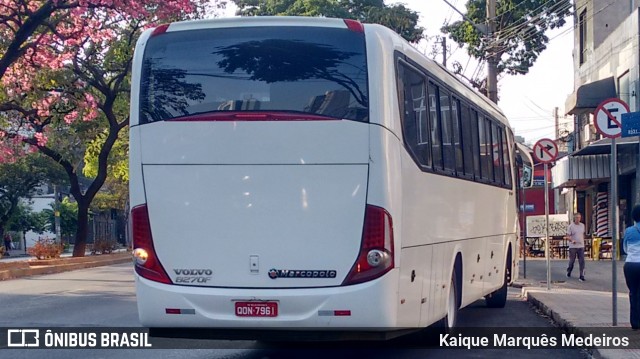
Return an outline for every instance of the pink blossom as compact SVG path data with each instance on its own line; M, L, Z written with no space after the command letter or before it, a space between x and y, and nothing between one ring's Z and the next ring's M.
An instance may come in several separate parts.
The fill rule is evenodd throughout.
M23 55L11 64L0 80L0 93L5 101L27 102L36 117L28 119L21 118L11 119L2 124L0 130L0 163L8 161L14 156L18 156L25 151L24 146L25 139L17 133L5 133L8 128L28 128L30 122L39 128L43 123L44 118L56 115L57 104L72 111L61 116L67 125L80 118L84 121L94 121L99 115L98 100L87 90L88 85L85 81L77 80L71 85L75 88L68 93L46 92L42 90L42 71L56 72L70 66L73 60L84 55L91 43L100 49L102 45L107 45L118 36L119 28L123 25L138 20L144 20L141 26L145 27L149 24L169 22L176 18L176 14L190 14L205 0L78 0L71 2L56 0L49 1L37 0L0 0L0 36L3 40L0 46L0 58L6 49L6 45L14 38L18 25L23 23L30 13L36 12L46 4L53 4L55 9L51 17L61 20L56 22L55 31L50 31L44 27L39 28L22 46L26 49ZM38 132L32 136L41 147L47 144L46 127L44 132ZM84 92L80 99L70 92L79 90ZM79 4L71 8L61 8L56 6L62 5L66 6L73 3ZM36 150L32 146L29 151Z
M65 123L70 124L77 119L78 116L78 112L76 111L72 111L64 116L64 119Z
M37 145L41 147L45 146L47 142L47 138L43 133L39 132L38 132L34 134L34 137L37 141Z

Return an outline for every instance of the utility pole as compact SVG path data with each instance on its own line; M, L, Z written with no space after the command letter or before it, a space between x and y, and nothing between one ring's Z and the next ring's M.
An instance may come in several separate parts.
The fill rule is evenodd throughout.
M447 63L447 48L446 37L442 37L443 58L443 65L446 69Z
M559 128L559 109L560 108L556 107L554 109L555 128L555 139L557 139L560 137Z
M496 0L487 0L486 5L487 18L489 31L488 32L488 37L489 45L487 49L488 53L487 60L488 58L487 88L487 93L490 100L495 103L498 103L497 90L497 66L498 62L497 55L497 50L495 47L496 42L495 40L496 26L495 22L496 14Z

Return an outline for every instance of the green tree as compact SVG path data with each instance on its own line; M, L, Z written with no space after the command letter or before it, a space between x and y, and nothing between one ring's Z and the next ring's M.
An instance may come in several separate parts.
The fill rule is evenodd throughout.
M68 179L70 193L77 203L77 229L73 256L84 256L88 232L89 211L91 204L107 180L110 171L119 171L118 176L122 177L127 168L117 167L122 161L112 160L111 152L129 122L129 105L131 69L134 45L142 30L158 18L132 18L88 9L87 11L102 34L108 34L108 41L102 36L86 36L74 42L75 49L61 68L53 69L40 68L30 90L21 96L15 96L16 91L3 93L0 87L0 130L7 143L23 142L52 159L61 166ZM169 22L200 14L179 12L160 20ZM88 160L89 182L82 177L82 168L86 156ZM118 144L122 149L119 154L126 153L126 139ZM2 110L6 120L3 127Z
M128 160L129 151L128 134L128 127L124 127L121 131L110 152L107 161L107 176L101 189L91 202L90 209L95 212L99 212L113 208L124 210L128 199L128 185L129 181ZM99 173L99 155L107 137L107 132L105 131L88 144L84 156L84 166L82 169L83 175L91 179L95 179Z
M415 43L424 38L424 28L418 26L419 14L401 4L385 5L383 0L232 0L238 7L237 14L245 16L267 16L271 15L284 16L322 16L339 18L354 19L364 22L381 24L391 28L407 40Z
M20 199L32 196L35 192L38 186L48 181L61 181L62 175L58 167L53 164L50 160L41 155L34 154L18 159L15 162L0 164L0 236L1 238L10 220L20 208Z
M441 31L449 36L461 46L466 45L467 51L472 57L481 60L485 60L493 53L498 60L497 73L526 74L534 64L541 52L545 50L549 39L545 34L546 30L561 27L566 23L565 18L572 14L572 6L570 0L533 0L529 1L513 0L496 0L496 31L492 38L488 38L483 34L466 19L442 26ZM480 25L487 23L486 0L468 0L466 4L467 11L466 17L474 23ZM456 71L460 72L461 66L457 65Z
M9 230L22 233L24 239L27 232L32 231L36 233L41 234L48 229L48 220L46 212L33 212L31 206L21 201L18 205L16 210L8 223L8 228Z

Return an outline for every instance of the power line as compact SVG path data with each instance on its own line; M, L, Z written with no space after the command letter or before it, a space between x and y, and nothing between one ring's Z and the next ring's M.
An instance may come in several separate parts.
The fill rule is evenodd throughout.
M526 103L523 104L528 108L528 109L542 117L544 117L547 115L542 114L535 109L530 106Z
M558 2L547 11L542 11L535 15L529 19L524 20L524 22L520 24L516 23L510 26L504 28L497 31L497 35L506 35L505 38L508 39L512 35L517 33L524 28L532 24L543 16L555 11L562 12L566 11L573 6L569 1L563 5L564 2ZM543 8L547 4L543 4L529 13L532 14ZM554 6L562 5L559 9L554 10Z
M455 10L454 9L450 9L449 15L448 17L448 21L447 19L446 24L450 23L451 19L452 21L453 15ZM456 0L453 3L454 8L457 4L458 0Z
M459 14L463 17L464 20L468 22L482 34L486 35L487 34L487 30L482 28L471 20L464 14L454 6L448 1L446 0L442 0Z
M507 50L511 46L510 43L512 40L516 40L519 42L525 42L537 36L540 30L536 28L529 28L529 26L536 26L536 24L532 22L538 19L534 18L521 25L516 29L515 28L506 34L506 36L500 39L496 39L495 43L498 45L490 50L498 52ZM569 9L572 5L570 4L564 8L558 10L562 12ZM547 44L542 44L533 49L540 49ZM545 24L544 31L549 29ZM520 34L521 30L524 30L524 34ZM538 15L545 15L542 13ZM533 31L528 31L530 29Z
M525 96L525 99L532 103L533 105L539 109L544 112L551 113L551 110L545 109L540 106L537 104L532 100L528 97Z
M571 31L576 25L575 23L573 26L568 28L561 33L548 40L546 44L541 44L529 50L531 51L536 51L544 49L548 43L552 42L551 41L564 35ZM614 4L618 0L613 0L598 10L593 12L585 21L593 19L593 17L603 11L610 6ZM532 34L519 39L522 41L526 41L532 38L536 34ZM503 51L509 47L505 45L497 48L498 50Z

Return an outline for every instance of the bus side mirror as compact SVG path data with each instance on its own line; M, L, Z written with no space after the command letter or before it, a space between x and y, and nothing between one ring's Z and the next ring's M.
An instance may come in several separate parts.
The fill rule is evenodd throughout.
M515 143L516 154L516 158L519 168L521 168L520 188L531 188L533 185L533 160L531 157L529 148L519 143Z
M530 188L532 187L533 179L533 172L531 167L525 164L522 168L521 187L522 188Z

